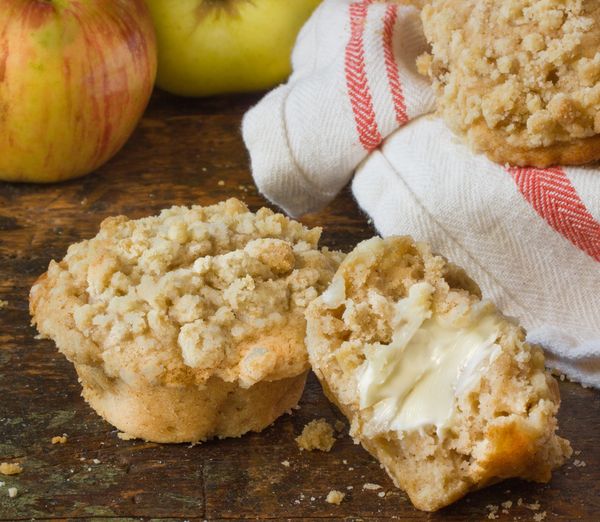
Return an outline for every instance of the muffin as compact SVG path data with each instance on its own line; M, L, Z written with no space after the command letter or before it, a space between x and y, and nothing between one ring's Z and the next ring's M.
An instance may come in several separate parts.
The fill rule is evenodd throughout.
M155 216L134 220L122 216L105 219L96 237L70 246L62 262L51 261L47 272L31 287L30 312L41 336L52 339L67 359L73 362L83 389L83 397L97 413L124 433L155 442L203 441L213 437L237 437L249 431L260 431L297 404L303 390L309 366L305 346L305 308L329 282L340 261L341 254L317 248L321 229L311 229L265 208L253 214L241 201L230 199L213 206L173 207Z
M557 383L545 369L542 349L525 343L525 333L515 322L504 317L490 302L482 301L479 288L462 270L430 252L430 248L407 237L391 237L386 239L374 238L360 243L342 262L328 289L307 307L307 347L311 364L327 395L350 421L350 435L379 461L397 486L406 491L416 508L432 512L455 501L468 492L513 476L545 483L571 453L569 441L556 436L559 395Z
M474 149L484 152L494 161L521 166L545 167L556 164L577 165L600 159L600 3L593 0L431 0L421 11L425 34L431 45L431 53L420 57L418 63L420 72L431 77L437 96L437 110L452 130L464 137Z

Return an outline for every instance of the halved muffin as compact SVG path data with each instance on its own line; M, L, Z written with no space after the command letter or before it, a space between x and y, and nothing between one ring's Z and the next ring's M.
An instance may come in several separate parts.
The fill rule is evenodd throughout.
M117 428L133 436L159 442L201 441L213 437L239 436L248 431L259 431L296 405L302 393L309 366L305 346L305 307L326 287L341 259L341 254L317 247L321 229L311 229L263 207L255 214L235 198L210 207L174 207L154 216L132 221L123 216L106 219L96 237L71 246L62 262L51 262L48 270L31 289L30 310L41 336L53 339L62 353L74 364L83 388L83 396L96 411Z
M545 369L542 349L525 343L525 333L515 322L504 317L490 302L483 301L478 287L462 270L430 252L428 245L413 242L410 237L392 237L385 239L375 238L362 242L342 262L328 289L307 308L307 346L311 364L327 395L349 419L351 436L379 460L398 487L406 491L416 507L431 512L451 503L468 492L510 477L546 482L554 469L562 464L571 452L568 441L556 436L559 395L557 383Z

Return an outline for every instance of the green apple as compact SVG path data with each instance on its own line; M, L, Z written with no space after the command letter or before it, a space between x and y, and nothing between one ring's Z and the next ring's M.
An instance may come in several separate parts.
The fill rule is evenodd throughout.
M158 68L157 85L166 91L183 96L204 96L222 93L255 91L265 89L283 81L291 71L291 53L297 34L320 0L146 0L151 12L157 33L158 49Z
M130 136L146 106L151 94L156 71L156 41L151 18L144 0L0 0L0 179L7 181L52 182L80 176L91 172L115 154Z

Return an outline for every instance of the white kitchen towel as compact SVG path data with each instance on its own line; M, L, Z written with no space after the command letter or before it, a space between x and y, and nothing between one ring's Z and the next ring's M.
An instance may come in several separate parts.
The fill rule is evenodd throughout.
M275 89L245 115L242 134L249 150L255 183L268 198L294 216L323 207L355 175L352 190L359 204L372 218L381 235L406 234L431 243L434 249L463 267L479 282L485 296L495 301L506 314L518 317L529 333L529 340L545 346L549 365L567 374L573 380L600 388L600 168L505 168L469 151L438 119L426 115L434 109L434 98L428 82L416 72L415 58L427 49L416 8L392 2L365 0L325 0L300 32L293 56L294 71L287 84Z

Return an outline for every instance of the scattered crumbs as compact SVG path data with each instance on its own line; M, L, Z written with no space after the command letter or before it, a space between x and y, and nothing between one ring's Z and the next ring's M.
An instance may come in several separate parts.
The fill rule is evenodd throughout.
M6 307L7 307L8 303L6 300L1 300L0 298L0 310Z
M85 459L85 457L80 457L79 459L80 461L84 461Z
M11 487L9 488L8 489L8 494L10 498L14 498L17 496L18 492L17 488L15 487Z
M345 493L342 492L337 490L331 490L328 494L326 498L326 502L332 504L339 505L345 497Z
M507 501L501 503L501 506L505 509L509 509L512 507L513 503L511 500L507 500Z
M540 509L540 503L537 501L533 502L535 503L528 504L524 504L525 507L531 510L536 511Z
M343 432L345 429L345 423L340 420L336 420L334 424L334 428L339 434L339 432Z
M538 513L534 514L533 519L535 522L539 522L543 521L546 517L546 511L545 511Z
M202 172L206 172L207 170L207 168L205 167L203 167L201 168Z
M61 436L56 436L52 437L51 442L53 444L63 444L67 443L68 439L68 437L66 433L65 433Z
M372 483L364 483L362 487L363 487L364 490L377 490L382 489L382 486L378 484Z
M353 486L347 486L347 488L345 489L349 490L353 490Z
M378 497L383 498L386 496L386 492L382 491L377 493Z
M223 180L219 180L217 184L220 186L224 186L225 185L225 181Z
M354 469L354 467L348 467L349 472L350 471L353 471Z
M80 202L80 203L82 206L87 204L88 200L85 196Z
M333 429L329 423L323 418L311 421L306 425L304 427L301 435L295 438L296 441L300 450L304 450L311 451L316 449L327 452L331 450L335 442L335 439L333 433Z
M290 467L290 462L287 460L285 460L280 463L285 467Z
M1 481L0 482L0 487L3 487L5 484L5 482Z
M99 459L95 458L91 461L95 464L99 464L102 462Z
M7 475L15 475L21 473L23 470L22 466L18 463L9 463L4 462L0 463L0 474Z
M348 464L348 461L345 459L343 459L342 462L345 466L346 465Z
M496 505L491 505L491 504L486 506L486 508L489 512L487 516L488 519L493 520L499 518L498 511L500 506Z
M91 472L92 470L91 466L90 468L89 466L87 469L88 472Z
M580 450L576 450L575 449L574 454L577 456L581 454L583 452Z
M118 438L125 441L132 440L136 438L136 437L127 433L122 432L118 432L117 435Z
M574 466L579 468L580 467L584 467L586 466L586 462L582 460L576 459L575 459L573 463Z

